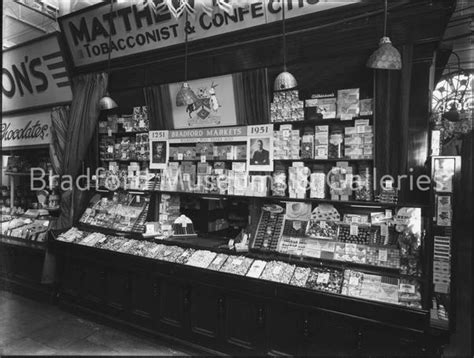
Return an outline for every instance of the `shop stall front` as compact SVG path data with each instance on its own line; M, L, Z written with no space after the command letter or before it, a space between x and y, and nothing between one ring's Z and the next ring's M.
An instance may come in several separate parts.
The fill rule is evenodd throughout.
M178 7L142 2L100 3L59 18L74 78L105 78L98 93L88 94L94 87L92 80L84 87L83 102L93 106L96 116L88 119L82 160L86 160L93 175L93 188L72 206L74 222L54 234L51 243L58 260L58 297L62 305L140 330L201 346L214 353L249 354L434 354L447 342L454 320L450 306L452 285L451 258L443 249L451 250L453 208L460 171L460 157L430 157L430 90L434 84L437 47L453 8L453 1L419 1L391 2L387 8L371 1L317 2L254 1L247 4L232 2ZM388 45L387 34L398 49L386 69L371 57L383 35L380 51ZM445 177L446 191L435 191L429 179L425 187L410 185L420 177ZM357 177L360 185L351 187ZM432 231L438 225L445 231ZM99 113L99 104L107 108Z
M57 114L60 106L68 105L72 98L71 86L63 57L59 45L58 35L54 33L5 50L2 54L2 114L1 141L2 159L1 234L0 243L1 262L0 279L2 288L16 290L36 296L51 293L50 289L41 284L46 250L48 231L57 217L60 197L55 182L45 179L55 174L54 161L54 138L58 135L62 120Z

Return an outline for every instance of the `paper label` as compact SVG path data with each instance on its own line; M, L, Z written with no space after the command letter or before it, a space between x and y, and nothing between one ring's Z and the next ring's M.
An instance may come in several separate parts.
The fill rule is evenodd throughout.
M177 160L183 160L183 153L178 153L177 156Z
M233 153L231 152L227 152L226 155L227 160L232 160L233 158Z
M201 155L200 160L201 163L206 163L206 158L207 160L206 155Z
M358 234L358 225L350 225L350 235L357 236Z
M392 217L392 210L388 209L386 210L385 211L385 216L387 219L391 219Z

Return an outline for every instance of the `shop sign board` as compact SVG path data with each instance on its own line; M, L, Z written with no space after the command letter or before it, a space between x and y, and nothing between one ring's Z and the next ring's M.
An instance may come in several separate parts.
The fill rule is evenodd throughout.
M65 64L59 45L57 35L53 34L32 41L3 51L2 56L2 113L3 113L68 103L72 100L72 95L70 83Z
M2 144L2 149L7 149L19 147L23 147L43 145L48 145L51 140L51 115L50 110L43 110L20 115L2 116L1 132Z
M111 14L109 3L105 2L59 18L59 22L67 43L74 65L78 67L106 61L108 56L109 48L109 32L111 36L111 55L114 59L183 43L187 32L189 41L207 38L274 22L282 20L282 11L280 1L272 0L250 0L246 2L239 1L229 14L214 7L212 17L203 12L196 11L186 23L184 14L177 20L173 17L166 6L153 6L151 1L124 1L115 3ZM361 0L341 0L337 1L323 0L299 0L285 2L286 7L285 18L292 18L361 2Z

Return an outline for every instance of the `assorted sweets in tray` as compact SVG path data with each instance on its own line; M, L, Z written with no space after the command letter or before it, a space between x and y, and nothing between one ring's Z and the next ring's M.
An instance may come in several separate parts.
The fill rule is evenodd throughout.
M149 204L149 196L124 192L115 192L111 198L106 196L102 197L98 194L94 195L90 201L89 206L84 212L79 221L84 224L105 228L113 229L117 231L143 233Z
M355 214L351 213L342 215L330 204L320 204L311 211L311 204L288 202L286 208L276 205L268 205L263 207L258 225L252 242L250 246L251 250L264 253L272 252L301 257L339 261L361 264L400 270L407 274L416 275L421 272L419 261L419 251L421 244L421 229L412 229L418 225L416 215L406 215L408 208L401 208L393 215L392 211L386 212L374 212L370 214ZM408 250L402 250L401 242L410 242Z
M85 232L73 227L59 236L57 240L74 244L87 246L175 263L224 273L273 282L319 291L345 295L417 308L421 308L421 301L420 284L415 280L406 280L398 278L369 274L355 270L346 270L321 267L310 267L292 264L277 260L256 259L242 255L238 255L214 252L210 250L202 250L141 240L137 240L91 232Z

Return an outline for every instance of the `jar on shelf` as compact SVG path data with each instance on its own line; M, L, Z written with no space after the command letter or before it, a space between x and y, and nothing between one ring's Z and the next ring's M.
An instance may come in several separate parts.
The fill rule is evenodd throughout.
M313 171L310 177L310 198L314 198L323 199L325 198L326 188L326 176L323 164L313 166Z
M344 154L344 131L343 127L339 126L334 126L330 128L329 136L328 157L331 159L336 159L343 158Z

